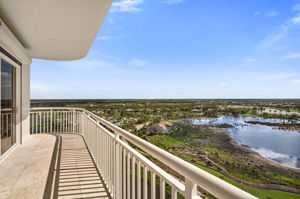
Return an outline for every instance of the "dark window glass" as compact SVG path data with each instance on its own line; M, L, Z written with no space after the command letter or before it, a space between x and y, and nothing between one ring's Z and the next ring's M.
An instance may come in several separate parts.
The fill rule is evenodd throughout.
M10 64L7 62L3 60L1 60L1 154L5 153L16 141L15 137L14 124L14 67Z

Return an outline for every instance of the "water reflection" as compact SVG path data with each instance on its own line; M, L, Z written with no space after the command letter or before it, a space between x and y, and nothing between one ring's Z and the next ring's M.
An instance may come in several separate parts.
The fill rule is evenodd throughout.
M294 120L290 120L267 118L258 117L230 116L221 116L217 118L209 118L198 120L192 120L192 123L196 125L217 124L228 124L233 126L233 128L229 128L230 135L241 144L247 145L264 157L275 161L279 163L287 165L293 167L300 168L300 132L293 130L285 130L274 127L257 124L250 124L245 121L254 121L274 123L300 124L300 121Z

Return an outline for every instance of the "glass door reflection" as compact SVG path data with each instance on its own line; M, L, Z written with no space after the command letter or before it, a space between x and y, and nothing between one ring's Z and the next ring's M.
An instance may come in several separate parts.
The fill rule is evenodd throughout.
M15 119L14 114L15 107L14 98L14 73L15 75L14 69L15 71L14 66L3 60L1 60L1 154L5 153L8 149L16 143L15 128L14 124Z

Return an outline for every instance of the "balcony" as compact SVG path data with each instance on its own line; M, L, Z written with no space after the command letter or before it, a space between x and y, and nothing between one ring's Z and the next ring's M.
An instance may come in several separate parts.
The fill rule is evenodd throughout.
M84 109L76 108L33 108L30 114L30 135L27 142L16 149L8 158L18 160L18 153L22 147L26 147L37 153L42 148L41 158L35 158L34 154L31 158L23 159L26 165L41 164L35 171L41 171L39 187L33 186L33 190L45 198L113 198L142 199L187 198L196 199L204 197L203 193L208 192L218 198L233 199L241 198L246 199L251 199L255 197L175 156L128 132ZM15 177L14 184L20 183L29 176L23 173L24 177ZM8 174L0 172L1 179L6 179ZM22 193L26 194L25 188ZM2 164L0 169L6 165ZM38 162L41 159L44 163Z

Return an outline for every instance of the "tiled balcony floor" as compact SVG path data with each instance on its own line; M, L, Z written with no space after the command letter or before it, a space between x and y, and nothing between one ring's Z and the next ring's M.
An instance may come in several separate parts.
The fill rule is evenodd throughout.
M58 198L109 198L105 188L99 175L92 159L82 137L78 135L74 134L57 134L62 137L61 148L60 161L58 171L59 169L58 190Z
M66 198L70 199L85 198L110 198L100 176L99 175L83 139L80 135L72 134L55 134L60 140L58 147L58 155L56 167L57 174L54 172L53 176L49 176L49 169L54 170L55 168L50 167L53 154L55 154L55 160L56 158L56 153L52 153L55 147L56 137L48 134L41 134L39 135L33 135L28 138L24 144L17 147L0 165L0 199L5 199L9 198L18 199L39 199L44 198L45 189L47 182L54 178L55 180L53 193L54 198Z
M14 199L18 198L27 199L38 199L43 198L45 188L51 161L56 139L55 136L45 134L43 135L35 135L31 136L25 141L23 145L18 146L8 157L1 162L0 167L0 199L12 198Z

